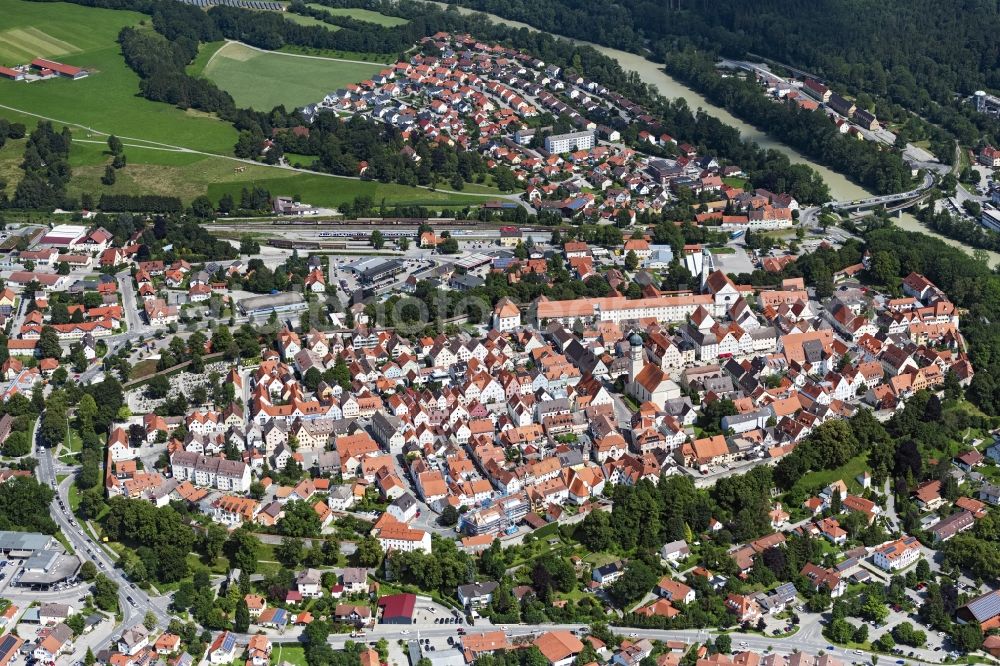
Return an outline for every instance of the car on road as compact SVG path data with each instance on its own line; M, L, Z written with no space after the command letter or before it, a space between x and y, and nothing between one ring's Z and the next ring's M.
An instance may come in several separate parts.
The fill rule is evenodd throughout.
M855 655L863 655L863 651L857 649L853 651Z
M835 649L834 646L830 645L827 645L825 650L832 651Z
M405 630L405 629L400 632L403 635L409 635L409 630Z

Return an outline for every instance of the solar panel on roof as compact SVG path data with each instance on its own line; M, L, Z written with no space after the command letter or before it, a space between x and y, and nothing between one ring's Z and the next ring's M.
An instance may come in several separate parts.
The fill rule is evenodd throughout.
M987 620L1000 614L1000 593L993 592L969 603L967 607L976 619L981 622Z

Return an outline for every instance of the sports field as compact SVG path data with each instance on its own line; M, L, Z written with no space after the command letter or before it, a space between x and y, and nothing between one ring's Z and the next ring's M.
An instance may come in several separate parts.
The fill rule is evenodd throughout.
M336 16L347 16L355 19L388 27L398 26L408 23L407 19L397 17L389 16L370 10L358 8L335 8L313 3L306 3L309 8L321 10Z
M385 64L367 63L302 56L269 51L261 51L237 42L230 42L217 50L202 70L203 75L231 94L238 106L267 111L280 104L292 108L319 101L326 94L346 85L367 79L385 67Z

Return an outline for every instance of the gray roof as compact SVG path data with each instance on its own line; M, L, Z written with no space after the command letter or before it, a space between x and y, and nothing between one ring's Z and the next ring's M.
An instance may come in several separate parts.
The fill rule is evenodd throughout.
M4 531L0 531L0 551L16 550L27 551L32 551L45 549L54 540L51 536L38 533Z
M350 584L359 584L367 582L368 573L368 569L360 567L348 567L350 568L345 568L342 574L342 580L345 585Z
M390 504L405 512L409 510L417 504L416 500L410 492L405 492Z
M304 304L304 298L302 294L295 292L285 292L277 294L249 297L239 301L238 306L245 312L264 310L280 307L285 307L293 305Z
M678 540L667 543L662 547L661 552L666 554L689 551L688 544L683 540Z
M489 580L488 582L467 584L458 586L457 591L460 596L468 598L490 594L498 588L498 583Z
M973 600L963 607L978 621L983 622L992 618L1000 614L1000 591L994 591Z

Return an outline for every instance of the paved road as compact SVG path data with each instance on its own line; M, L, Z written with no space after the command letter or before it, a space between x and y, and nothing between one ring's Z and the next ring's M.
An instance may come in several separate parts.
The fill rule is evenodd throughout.
M36 471L40 482L55 488L56 495L51 506L51 515L77 554L83 558L92 560L103 573L119 585L119 605L122 618L121 626L123 630L141 623L147 611L152 611L161 627L166 627L172 617L165 610L166 598L155 600L138 587L134 588L121 571L115 568L115 562L100 545L85 532L82 526L69 512L68 489L73 477L68 477L60 484L56 485L56 473L51 450L39 448L37 455L39 463ZM109 646L116 634L113 632L91 649L96 652ZM133 598L134 604L128 601L128 597ZM64 514L63 506L68 510Z
M106 357L114 354L128 343L134 342L140 337L148 337L155 332L144 320L140 314L130 272L126 270L116 274L119 290L122 295L123 309L128 327L125 332L103 338L109 350ZM93 364L82 373L77 381L81 384L89 384L104 370L101 361Z
M831 202L826 205L836 210L858 210L862 208L871 208L883 205L889 205L903 202L919 197L929 190L935 184L935 177L929 172L924 174L924 178L920 186L909 191L895 194L879 196L860 200Z
M768 652L788 654L798 650L813 654L823 651L838 657L845 662L872 663L876 656L872 653L833 647L821 634L822 627L817 620L813 625L804 625L792 636L785 638L768 637L753 633L730 632L734 651L750 651L762 654ZM367 632L364 640L370 642L383 638L389 641L429 638L436 644L456 635L456 627L452 625L431 625L421 626L380 625ZM715 637L719 632L704 629L678 630L655 630L624 627L611 627L612 632L628 637L665 641L669 640L690 643L700 643ZM545 631L562 630L575 631L586 626L579 624L549 624L540 626L510 625L505 632L511 637L534 635ZM330 636L329 641L333 647L341 648L348 640L359 640L344 634ZM479 622L475 627L467 627L468 634L498 629L488 623ZM907 664L929 664L936 663L915 658L906 658ZM881 658L884 662L888 658L881 654Z

